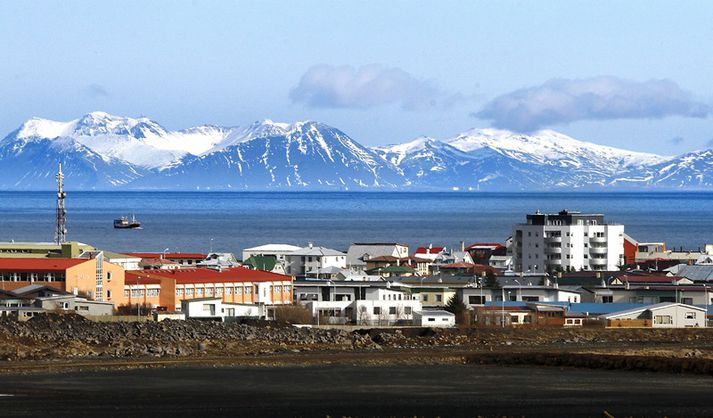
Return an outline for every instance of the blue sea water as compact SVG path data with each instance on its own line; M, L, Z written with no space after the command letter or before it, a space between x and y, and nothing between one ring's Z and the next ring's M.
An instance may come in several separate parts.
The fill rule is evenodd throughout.
M626 233L641 241L665 241L668 245L695 249L706 243L713 243L713 193L450 193L272 192L230 193L189 192L69 192L67 200L69 239L116 251L161 251L167 248L173 251L223 251L235 252L239 256L243 248L268 243L313 244L346 250L351 242L398 241L414 246L427 244L457 246L461 242L502 242L510 235L512 224L525 221L525 214L536 211L553 212L565 209L605 214L607 221L625 224ZM0 241L49 241L53 239L55 216L55 194L51 192L0 192ZM133 213L143 224L142 230L115 230L112 226L113 218Z

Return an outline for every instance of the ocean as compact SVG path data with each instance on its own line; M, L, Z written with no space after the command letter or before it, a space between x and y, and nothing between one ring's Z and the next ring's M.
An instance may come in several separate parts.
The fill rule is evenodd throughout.
M313 244L343 250L354 242L402 242L414 247L424 245L455 247L463 240L466 245L477 242L502 242L510 235L512 224L524 222L526 214L536 211L555 212L565 209L604 214L607 222L624 223L626 233L641 241L664 241L670 246L696 249L713 241L713 193L495 193L271 192L69 192L67 199L68 238L113 251L210 251L234 252L239 258L243 248L269 243ZM55 220L55 192L0 192L0 241L53 241ZM115 230L111 222L119 216L133 214L144 224L142 230Z

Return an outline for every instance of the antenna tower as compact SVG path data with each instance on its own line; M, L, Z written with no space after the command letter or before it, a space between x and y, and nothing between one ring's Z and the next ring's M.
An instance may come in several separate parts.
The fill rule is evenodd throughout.
M56 244L61 244L66 242L67 231L66 224L66 211L64 203L66 196L66 194L63 189L63 180L64 176L62 172L62 166L59 162L59 170L56 176L57 182L57 199L56 218L55 241Z

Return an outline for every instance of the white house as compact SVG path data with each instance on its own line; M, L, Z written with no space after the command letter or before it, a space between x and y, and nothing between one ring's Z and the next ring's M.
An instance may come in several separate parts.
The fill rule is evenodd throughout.
M279 264L285 265L285 255L292 253L300 249L302 247L286 244L267 244L260 246L244 249L242 253L242 261L246 260L252 256L274 256Z
M366 268L367 260L374 257L389 256L401 259L406 259L409 255L409 249L408 245L396 243L354 243L349 248L347 252L347 267L356 272L363 272Z
M444 310L424 310L422 311L414 312L413 325L427 327L451 327L455 326L455 314Z
M285 255L286 274L294 276L311 276L316 277L321 269L332 267L336 267L342 269L346 268L346 254L339 251L323 247L315 247L310 242L310 245Z
M231 303L223 302L221 298L199 298L195 299L186 299L181 301L181 311L185 316L186 319L196 319L224 321L234 318L245 317L250 317L259 318L265 316L264 305L249 304Z
M701 328L706 327L706 309L679 303L666 302L652 305L646 305L639 308L632 309L601 315L600 318L606 320L609 327L642 327L665 328L683 328L696 327Z
M602 214L586 214L564 210L556 214L547 214L538 212L526 215L527 223L513 225L513 270L520 272L530 272L541 273L557 270L603 270L614 271L624 264L624 225L606 223Z

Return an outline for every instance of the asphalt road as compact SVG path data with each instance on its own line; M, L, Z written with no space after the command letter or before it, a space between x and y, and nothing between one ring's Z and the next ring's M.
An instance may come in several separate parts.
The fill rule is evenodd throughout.
M215 417L219 416L272 417L399 417L403 416L434 417L516 416L535 417L602 417L605 410L617 417L631 416L646 417L713 417L713 378L709 376L659 374L655 373L533 367L507 367L474 365L368 366L328 365L324 366L259 368L172 368L0 376L0 416L99 417L125 416L134 417Z

